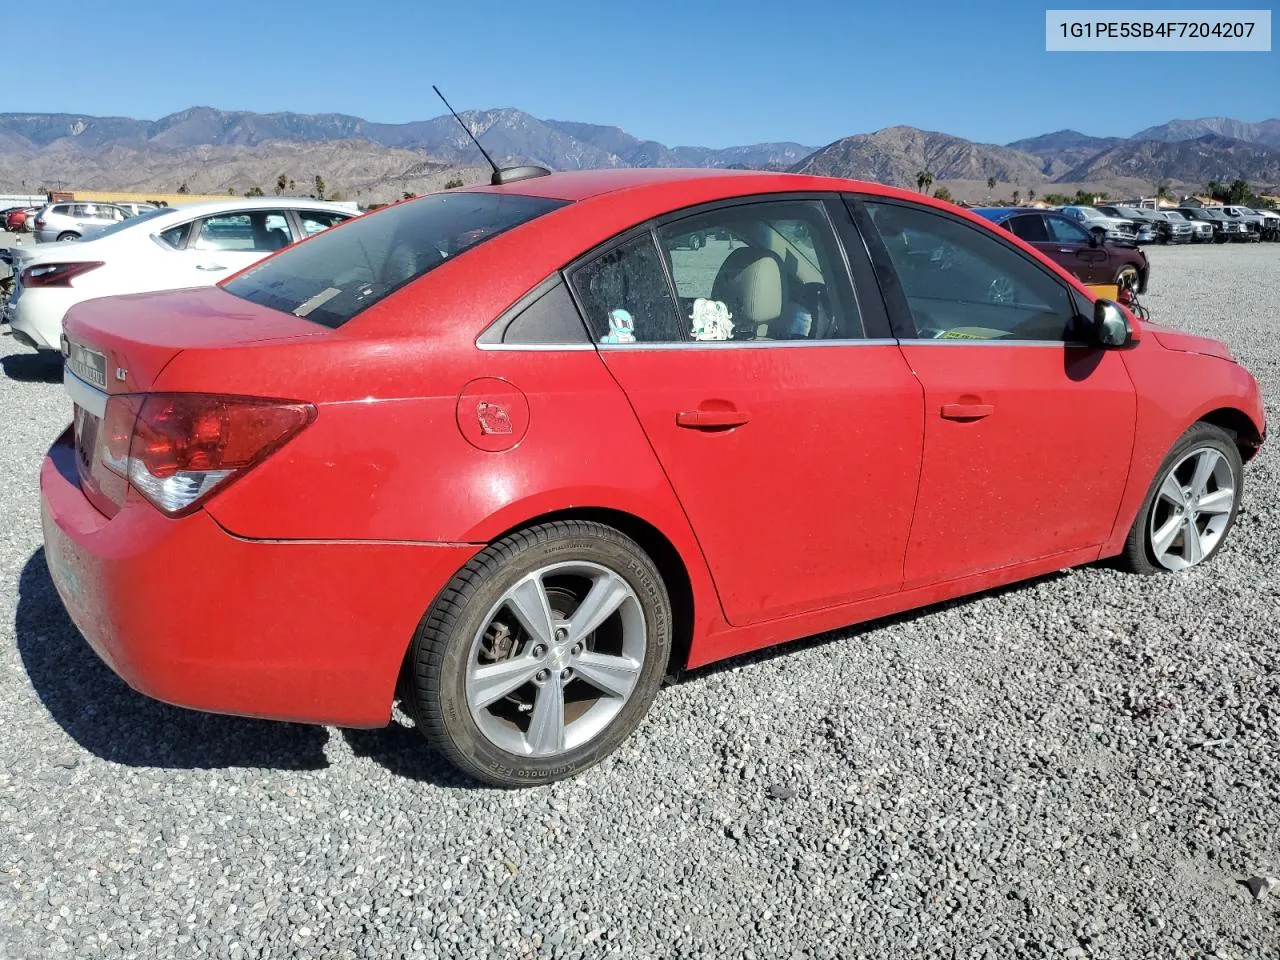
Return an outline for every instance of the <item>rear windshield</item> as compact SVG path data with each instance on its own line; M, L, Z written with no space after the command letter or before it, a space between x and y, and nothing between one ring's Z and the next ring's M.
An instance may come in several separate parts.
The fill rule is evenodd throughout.
M362 216L285 250L222 285L225 290L243 299L335 328L448 259L496 235L564 205L566 201L517 195L457 192L432 195Z

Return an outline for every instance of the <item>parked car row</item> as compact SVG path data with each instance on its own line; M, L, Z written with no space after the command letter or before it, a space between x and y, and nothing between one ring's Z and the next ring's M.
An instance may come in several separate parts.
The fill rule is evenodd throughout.
M218 201L178 208L154 207L127 218L115 218L87 229L83 240L10 248L6 255L16 279L5 312L15 339L27 346L55 357L60 352L63 317L73 304L98 297L212 285L284 247L356 215L346 207L315 200L274 198ZM68 221L81 214L75 210L54 212L57 207L93 207L96 215L112 204L54 204L37 218L37 234L60 242L82 221Z
M1174 209L1154 209L1128 204L1107 204L1096 207L1078 206L1064 206L1058 210L1092 232L1100 233L1111 241L1134 243L1249 242L1280 240L1280 212L1234 205L1200 206L1185 206Z

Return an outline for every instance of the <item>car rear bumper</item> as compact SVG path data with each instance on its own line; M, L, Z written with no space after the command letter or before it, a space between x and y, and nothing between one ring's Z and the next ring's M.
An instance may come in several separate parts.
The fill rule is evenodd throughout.
M21 287L16 290L6 309L6 315L16 338L37 350L60 352L61 344L62 320L68 309L80 299L74 290L57 288L51 289L30 289Z
M480 547L394 543L243 540L228 533L204 511L170 520L140 499L130 499L110 520L94 508L80 490L70 429L49 449L40 476L46 566L71 618L98 655L135 690L168 703L218 713L353 726L380 726L388 722L399 668L416 627L439 590Z

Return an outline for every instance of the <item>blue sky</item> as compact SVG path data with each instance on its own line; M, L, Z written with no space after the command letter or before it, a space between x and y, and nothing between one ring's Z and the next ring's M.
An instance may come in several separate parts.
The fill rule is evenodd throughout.
M2 110L120 115L152 119L195 104L256 111L341 112L388 123L428 118L443 112L430 89L437 82L458 109L514 106L540 117L610 124L667 144L725 146L776 139L821 145L848 134L905 124L998 143L1068 127L1099 135L1126 135L1168 119L1220 115L1255 121L1280 114L1280 53L1047 53L1044 49L1044 4L1021 2L879 2L759 0L577 0L412 2L408 0L224 0L218 3L71 0L58 4L57 20L76 36L100 38L90 59L72 58L76 70L11 68ZM31 23L38 33L44 16L31 6ZM44 59L55 48L36 41ZM19 25L9 16L5 33Z

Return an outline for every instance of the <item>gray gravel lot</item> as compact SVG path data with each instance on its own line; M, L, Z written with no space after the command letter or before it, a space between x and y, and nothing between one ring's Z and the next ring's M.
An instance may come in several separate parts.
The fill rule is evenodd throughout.
M45 445L68 421L68 402L11 339L2 339L0 470L0 957L632 957L978 957L1251 958L1280 955L1280 889L1256 902L1240 881L1280 873L1280 475L1280 446L1273 439L1248 471L1244 506L1230 542L1214 563L1177 577L1137 578L1099 567L1063 573L994 593L804 642L700 673L663 692L642 729L617 755L575 781L515 794L466 787L431 758L407 724L361 733L201 715L152 702L132 692L93 656L61 610L41 556L36 475ZM1153 291L1147 301L1162 323L1225 338L1262 381L1273 421L1280 412L1280 246L1153 249Z

